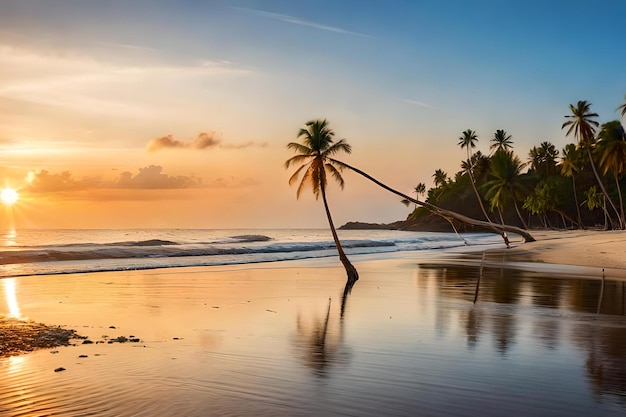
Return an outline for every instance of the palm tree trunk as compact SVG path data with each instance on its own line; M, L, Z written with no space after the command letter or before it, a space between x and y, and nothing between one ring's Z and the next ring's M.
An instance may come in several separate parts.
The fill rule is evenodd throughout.
M480 206L482 212L486 220L490 223L492 223L491 219L489 217L485 208L481 197L478 191L475 183L475 179L472 172L470 164L471 162L471 157L469 151L469 146L468 149L468 155L467 166L468 166L467 170L470 180L471 184Z
M423 202L406 195L382 183L368 174L343 162L331 159L333 161L359 174L383 188L392 193L418 205L425 207L434 213L444 218L447 216L466 224L483 227L490 229L502 236L504 231L517 234L523 237L526 242L534 242L535 238L525 230L514 226L505 225L501 225L473 219L455 212L443 209L426 202Z
M613 201L609 198L608 193L600 177L596 167L589 147L587 147L587 153L590 160L591 166L597 181L605 197L609 202L615 213L619 219L620 227L622 229L624 229L624 224L622 223L622 219L618 210Z
M528 227L522 216L518 206L515 194L512 189L510 190L516 212L523 226L523 228L527 230L529 228Z
M349 284L358 281L358 273L355 267L351 263L344 252L336 231L328 205L325 191L325 187L322 185L320 188L325 209L329 225L335 244L337 248L340 260L344 267L346 271Z
M624 214L624 209L622 195L618 177L617 173L614 170L614 176L618 192L620 210L620 214L621 218L620 217L622 228L623 229L625 228L626 220Z
M577 214L578 221L579 223L579 227L584 230L584 225L582 221L582 217L581 217L577 194L576 189L575 175L574 174L572 170L572 175L573 189L575 202Z

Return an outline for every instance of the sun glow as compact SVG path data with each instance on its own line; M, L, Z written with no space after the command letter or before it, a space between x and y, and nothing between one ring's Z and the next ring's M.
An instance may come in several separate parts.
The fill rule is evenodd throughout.
M0 192L0 201L5 205L10 206L14 204L18 201L19 197L19 195L15 189L9 188L8 187L3 189Z

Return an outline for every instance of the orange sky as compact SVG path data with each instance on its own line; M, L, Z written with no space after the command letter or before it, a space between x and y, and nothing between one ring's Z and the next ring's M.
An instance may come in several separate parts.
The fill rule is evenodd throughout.
M530 147L550 139L559 149L571 140L559 129L569 103L582 99L590 100L603 119L614 120L626 83L623 60L607 42L617 39L607 21L583 36L594 45L594 61L604 65L583 67L567 44L578 45L579 27L562 16L563 8L545 7L544 14L532 14L534 32L530 33L520 10L518 22L505 10L460 4L456 14L435 3L419 10L402 1L393 8L363 7L360 2L327 2L323 8L316 2L191 2L182 8L178 2L123 1L91 2L5 0L0 15L0 182L20 190L21 200L0 219L0 228L15 227L43 228L176 227L219 228L280 227L326 227L322 205L307 194L297 202L282 163L292 155L285 147L309 119L327 118L339 138L347 138L354 152L343 159L408 194L419 181L431 186L433 172L440 168L454 175L466 153L456 146L461 132L471 127L479 133L479 148L486 152L494 130L503 128L512 135L517 152L524 160ZM329 198L337 225L350 221L389 222L405 218L409 211L397 198L346 172L346 189L331 188ZM500 13L506 17L510 29L496 39L487 29Z

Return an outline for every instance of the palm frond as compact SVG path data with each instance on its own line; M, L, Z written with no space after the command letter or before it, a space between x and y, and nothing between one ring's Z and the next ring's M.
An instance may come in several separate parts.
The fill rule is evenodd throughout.
M342 190L344 187L345 182L338 169L330 163L326 163L325 168L330 172L333 177L338 183L340 186Z
M289 168L290 166L295 165L304 161L312 157L309 155L295 155L287 160L284 164L285 168Z
M307 165L303 165L299 167L290 178L288 183L291 186L298 180L300 173Z
M313 172L312 165L309 165L303 176L301 181L296 192L296 196L298 200L300 196L303 189L308 185L314 185L312 180L313 176Z
M291 142L287 144L287 148L301 154L311 155L315 152L309 147L299 143L295 142Z

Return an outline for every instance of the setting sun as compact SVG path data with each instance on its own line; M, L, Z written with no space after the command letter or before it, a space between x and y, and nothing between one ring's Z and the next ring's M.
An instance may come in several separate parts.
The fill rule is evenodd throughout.
M17 191L11 188L5 188L0 191L0 200L4 205L8 205L8 206L12 205L19 200L19 196L17 192Z

